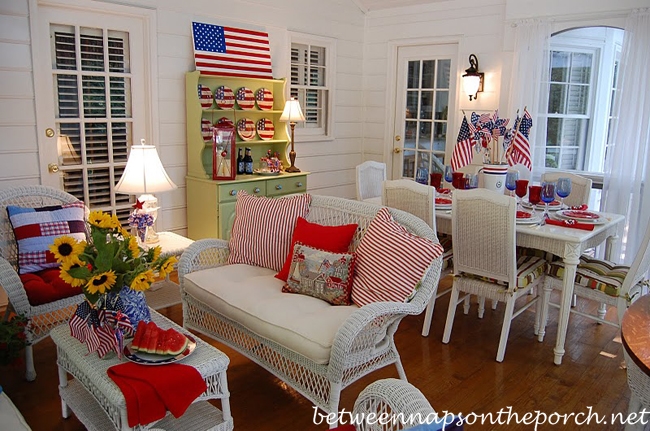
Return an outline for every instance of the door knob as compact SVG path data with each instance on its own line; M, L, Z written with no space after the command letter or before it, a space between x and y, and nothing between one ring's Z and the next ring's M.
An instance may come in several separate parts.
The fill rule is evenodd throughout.
M50 138L54 136L55 135L55 131L51 128L47 128L45 131L45 133L46 137Z
M396 155L397 154L401 153L402 149L398 147L395 147L393 151Z
M395 141L399 142L400 140L401 142L401 137L400 135L396 135L395 137Z
M59 171L59 167L58 165L54 163L50 163L49 165L48 163L48 171L51 173L56 173Z

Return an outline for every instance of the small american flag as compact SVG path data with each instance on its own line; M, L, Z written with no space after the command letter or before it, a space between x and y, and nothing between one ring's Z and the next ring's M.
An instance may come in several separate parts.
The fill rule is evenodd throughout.
M272 71L268 33L203 23L193 22L192 27L193 40L196 69L205 74L214 75L272 79Z
M473 157L472 148L474 144L470 132L470 128L466 116L464 116L462 121L457 140L457 144L454 148L451 161L452 168L455 171L471 163Z
M258 108L261 110L271 110L273 107L273 101L274 101L272 92L266 88L261 88L256 91L255 96Z
M259 136L262 140L271 140L274 136L274 124L270 119L264 118L257 121L257 132Z
M515 135L512 143L506 156L509 165L522 164L532 171L532 164L529 139L530 130L533 125L532 117L528 111L525 108L523 116L519 121L516 120L514 125Z
M220 86L215 90L215 94L214 96L217 106L222 109L233 109L235 101L234 100L234 94L232 90L228 87L224 86Z
M254 108L255 103L255 99L253 93L248 87L242 87L237 90L236 96L236 100L239 107L244 110L249 110Z
M199 84L198 87L198 96L200 100L201 107L204 109L208 109L212 107L212 93L209 87Z

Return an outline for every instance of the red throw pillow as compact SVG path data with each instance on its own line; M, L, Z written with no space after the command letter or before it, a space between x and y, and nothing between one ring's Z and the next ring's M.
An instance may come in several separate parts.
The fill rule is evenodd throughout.
M357 256L352 291L352 301L359 306L378 301L404 302L408 300L425 275L433 260L442 255L443 247L427 238L419 237L410 233L401 225L394 220L387 208L380 209L375 217L369 225L356 250Z
M77 295L82 293L82 287L73 287L59 277L60 272L59 268L50 268L34 273L22 274L19 276L23 284L30 304L33 306L49 303L61 299Z
M245 264L263 267L277 271L281 269L291 246L291 237L298 217L307 215L312 196L307 194L278 198L259 197L250 195L243 191L238 191L235 209L235 218L229 243L230 253L228 259L228 264Z
M344 253L348 251L351 242L358 226L357 224L352 224L336 226L327 226L309 222L304 217L299 217L296 224L291 241L289 252L282 268L275 276L277 278L286 282L288 277L292 261L293 252L295 244L299 242L307 246L334 253Z

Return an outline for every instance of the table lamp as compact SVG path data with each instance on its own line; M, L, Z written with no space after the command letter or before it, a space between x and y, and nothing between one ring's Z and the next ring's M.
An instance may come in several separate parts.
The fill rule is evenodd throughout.
M115 191L119 193L130 194L142 194L137 199L143 203L142 209L153 217L154 224L157 217L157 211L159 208L157 199L152 193L170 191L178 188L167 175L154 145L146 145L143 138L141 144L132 146L130 151L125 169L119 181L115 187ZM147 231L145 242L150 244L158 242L158 236L152 226Z
M285 170L287 172L300 172L300 169L294 166L296 155L294 148L294 129L297 121L305 121L305 118L303 114L298 100L292 98L288 101L286 101L285 106L280 118L280 121L289 122L291 130L291 150L289 154L290 163L291 163L290 167Z

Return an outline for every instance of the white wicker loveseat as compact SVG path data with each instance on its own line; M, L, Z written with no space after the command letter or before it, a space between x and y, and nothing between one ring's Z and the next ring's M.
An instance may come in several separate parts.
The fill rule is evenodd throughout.
M265 315L279 301L288 301L296 307L317 307L313 316L308 316L306 321L315 322L321 337L330 339L328 345L316 345L317 354L301 351L305 346L315 344L302 335L296 344L295 333L285 334L285 338L263 335L270 326L282 324L274 321L266 327L252 329L241 323L240 319L227 317L217 310L222 299L210 294L219 284L228 282L234 276L226 264L229 252L228 241L217 239L204 239L195 242L182 254L178 267L183 309L183 323L185 327L207 335L230 346L266 369L307 398L325 412L337 412L341 390L368 373L391 364L395 364L400 378L407 379L393 338L400 322L406 315L416 315L422 312L437 289L442 261L440 257L433 260L411 300L403 303L391 302L374 302L361 307L353 306L332 306L324 301L302 295L281 293L282 281L273 277L274 271L252 266L246 268L248 280L241 280L242 284L249 283L271 285L254 300L263 302ZM356 249L367 227L381 207L377 205L340 198L313 195L306 219L311 222L331 226L354 223L359 225L350 248ZM434 231L421 219L402 211L389 209L395 220L413 234L438 242ZM230 282L228 293L238 290Z

